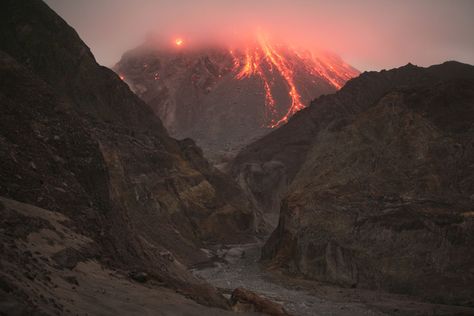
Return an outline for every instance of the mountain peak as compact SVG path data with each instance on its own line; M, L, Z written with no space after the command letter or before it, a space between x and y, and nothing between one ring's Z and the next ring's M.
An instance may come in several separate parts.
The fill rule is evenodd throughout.
M126 53L114 69L141 98L145 100L162 120L172 135L181 138L193 136L205 150L226 151L240 146L287 122L289 118L309 104L311 100L323 94L333 93L342 87L346 81L358 75L358 71L346 63L337 55L327 52L313 52L275 41L262 33L250 40L229 46L204 45L200 46L178 37L169 40L167 45L162 45L150 40L138 48ZM176 38L181 40L180 45L176 45Z

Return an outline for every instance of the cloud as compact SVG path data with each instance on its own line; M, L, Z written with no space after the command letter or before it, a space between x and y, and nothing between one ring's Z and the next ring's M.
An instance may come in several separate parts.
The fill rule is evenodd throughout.
M474 20L471 15L474 10L474 1L465 0L447 1L438 0L398 1L380 0L348 1L296 0L244 0L238 1L216 0L99 0L95 1L81 0L70 1L58 0L46 0L48 4L76 28L101 63L109 66L116 62L125 51L141 43L149 32L153 32L163 43L170 43L177 37L181 37L190 45L213 43L235 43L244 40L258 28L263 29L272 36L293 44L313 49L317 48L334 51L359 69L375 69L396 67L410 62L422 65L427 65L451 59L474 63L474 43L471 32L474 27Z

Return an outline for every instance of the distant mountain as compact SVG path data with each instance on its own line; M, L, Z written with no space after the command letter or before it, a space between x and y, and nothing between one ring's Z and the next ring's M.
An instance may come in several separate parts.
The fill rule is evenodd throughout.
M446 63L426 68L409 65L388 71L364 73L349 82L336 94L318 98L307 108L299 112L285 125L242 150L233 162L233 173L242 185L267 212L280 214L278 226L264 247L263 259L290 272L310 278L354 287L383 289L399 293L417 295L438 303L472 305L474 276L472 269L474 256L471 250L474 245L474 67L456 62Z
M210 156L237 148L283 124L294 114L305 107L316 97L337 91L349 79L358 75L358 71L345 63L338 56L328 53L314 54L271 42L268 37L260 34L255 40L247 44L231 49L216 47L201 48L187 47L185 41L170 47L157 46L151 39L136 49L125 53L114 69L121 77L153 110L161 119L172 135L179 138L191 137L199 143Z

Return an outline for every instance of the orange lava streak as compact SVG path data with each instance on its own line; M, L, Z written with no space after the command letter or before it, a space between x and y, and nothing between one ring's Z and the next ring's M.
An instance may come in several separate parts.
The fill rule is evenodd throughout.
M308 52L301 53L292 48L286 47L282 50L280 46L272 45L266 36L258 34L256 45L247 47L244 53L237 57L232 50L230 52L233 59L233 72L236 72L235 78L240 79L249 78L253 76L259 77L262 81L265 95L265 107L268 127L275 128L287 122L289 118L297 112L305 107L295 81L295 75L293 70L294 62L290 59L295 57L298 62L303 64L306 71L313 76L323 79L337 89L340 89L346 81L358 74L358 72L346 64L337 59L328 55L315 56ZM272 92L273 81L269 80L268 74L274 72L275 69L278 72L280 77L284 80L288 90L288 95L291 101L287 109L285 114L278 118L275 99Z
M270 120L269 127L274 128L284 123L295 113L305 107L301 100L301 97L294 82L293 73L291 67L277 51L262 35L258 37L259 46L251 51L248 47L245 52L244 62L242 67L235 77L239 79L247 78L253 75L257 75L262 79L265 92L265 104L271 116ZM291 104L287 112L284 116L277 120L273 117L276 115L275 102L271 89L271 85L261 66L264 59L268 64L270 71L273 71L273 67L275 67L285 81L289 89L288 93L291 100ZM234 65L241 64L234 59ZM231 54L234 56L232 51Z
M267 121L270 121L270 126L276 123L275 122L274 116L277 114L275 106L276 104L272 94L271 87L271 83L268 79L266 75L264 73L259 67L257 71L264 84L265 98L265 100Z
M265 108L267 113L267 117L273 125L274 121L273 115L276 115L275 106L275 101L272 94L271 89L271 84L261 67L262 58L260 50L256 49L251 52L250 49L247 48L245 52L244 62L242 67L238 73L234 76L238 79L241 79L250 77L253 75L257 75L262 79L265 93ZM232 56L234 63L234 70L238 69L241 65L239 60L234 54L232 50L230 52Z
M238 71L237 70L240 66L240 62L238 58L235 55L233 50L230 50L230 54L231 54L233 61L233 63L232 72Z
M278 70L282 76L285 80L289 88L289 95L291 99L291 104L286 114L281 118L277 121L271 124L270 127L274 128L284 123L295 113L305 107L301 100L301 97L297 90L295 85L293 76L293 72L289 65L286 63L284 58L268 43L267 39L262 36L259 36L259 42L264 52L265 56Z
M245 60L244 65L240 71L236 76L237 79L240 79L251 76L253 73L253 62L251 56L249 52L249 49L246 49L245 56Z
M331 65L323 62L319 58L315 57L312 53L308 52L302 54L295 50L295 53L300 59L304 61L305 67L306 70L313 75L321 77L325 79L337 89L341 88L345 81L353 77L348 75L345 73L337 73L337 76L333 76L327 72L327 67L334 69ZM338 82L342 80L342 82Z
M275 101L271 93L271 90L269 82L268 82L265 77L264 82L265 96L266 100L266 104L268 105L270 110L272 114L275 114ZM273 125L273 120L272 123Z

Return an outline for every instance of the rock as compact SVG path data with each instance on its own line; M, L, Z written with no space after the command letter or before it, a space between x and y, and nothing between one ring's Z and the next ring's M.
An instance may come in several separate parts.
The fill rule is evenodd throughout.
M234 247L236 248L230 248L225 254L224 259L228 261L229 262L234 262L240 258L242 258L244 251L242 248Z
M282 306L278 304L260 296L254 292L243 288L236 288L232 293L230 300L231 306L234 311L243 312L256 312L263 313L267 315L276 316L287 316L289 315Z
M56 264L62 268L65 268L71 270L81 261L83 261L86 259L83 254L79 251L73 248L68 247L52 255L52 258Z
M250 196L252 196L255 202L264 213L269 214L274 214L278 215L280 211L280 203L287 189L288 183L286 168L284 164L278 161L273 160L262 164L258 163L247 163L240 168L239 172L236 176L239 184ZM277 223L271 223L274 227Z
M144 272L136 272L134 271L129 273L129 277L136 281L136 282L143 283L147 282L149 277L148 278L148 274Z
M27 303L17 298L10 294L5 293L4 291L0 290L0 315L16 316L37 315L41 314Z
M168 261L173 262L174 260L174 258L172 254L168 251L162 251L159 253L161 257L166 258Z
M64 276L63 279L67 282L74 285L78 286L79 284L79 283L76 277L74 276Z
M474 244L474 219L468 215L474 206L471 196L474 189L474 148L472 144L474 125L474 67L456 62L448 62L427 68L408 66L379 73L370 72L350 81L338 93L316 99L310 107L297 113L286 125L250 145L238 154L233 164L233 173L254 196L269 196L270 191L255 184L259 174L268 177L262 170L265 163L278 160L284 167L289 184L282 196L281 210L278 226L264 246L262 254L264 261L296 275L349 287L380 289L392 292L415 295L434 302L468 305L474 294L474 276L467 271L474 265L474 254L470 250ZM261 167L249 169L249 165Z

